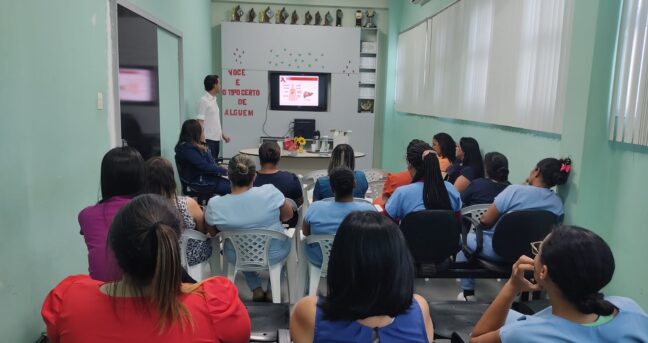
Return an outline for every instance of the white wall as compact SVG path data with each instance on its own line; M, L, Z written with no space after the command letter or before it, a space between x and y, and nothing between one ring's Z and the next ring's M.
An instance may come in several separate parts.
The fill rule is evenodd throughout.
M297 118L311 118L316 120L316 128L325 136L331 129L352 130L351 144L355 150L366 153L366 158L358 160L358 168L368 168L372 166L374 134L374 115L369 113L357 113L357 104L359 69L360 32L359 28L226 22L221 24L222 85L228 94L222 96L221 110L225 132L234 139L224 146L224 156L232 156L242 149L258 146L260 136L283 136L287 133L290 122ZM283 71L331 73L328 112L273 111L269 109L268 71ZM259 91L260 96L229 96L229 89L250 89ZM252 110L252 116L225 116L226 110ZM229 71L244 69L245 75L230 75ZM246 105L238 105L239 98L247 101Z

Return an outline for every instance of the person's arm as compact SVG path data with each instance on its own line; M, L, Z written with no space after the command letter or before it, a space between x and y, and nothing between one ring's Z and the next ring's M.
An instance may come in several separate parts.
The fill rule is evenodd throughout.
M220 134L222 135L222 139L223 139L225 143L229 143L231 139L229 136L225 135L225 133Z
M203 211L198 204L194 199L190 197L186 197L187 201L187 208L190 214L194 220L196 224L196 230L201 231L199 232L207 233L206 229L206 225Z
M201 98L198 103L198 107L197 111L198 111L197 119L203 128L204 130L204 125L205 117L207 110L207 105Z
M280 209L280 220L281 222L285 222L289 220L293 217L293 209L289 202L285 199L284 202Z
M292 315L290 319L290 326L289 324L291 340L295 343L311 343L314 339L314 331L316 316L317 297L313 296L308 296L303 298L296 304Z
M460 175L456 180L454 184L454 186L457 190L459 193L463 193L470 184L471 182L468 178L462 175Z
M304 221L302 224L302 234L305 236L309 236L310 234L310 225L309 223Z
M485 213L481 216L480 222L484 225L488 227L493 225L498 219L500 216L500 214L495 204L496 203L492 203L488 208Z
M512 267L512 272L511 277L504 286L490 306L489 306L475 326L471 334L471 342L500 342L499 330L504 325L508 313L515 298L519 292L531 292L540 290L540 285L532 283L524 277L525 271L534 271L533 259L527 256L521 256Z
M197 148L192 148L190 149L184 149L184 156L185 160L204 173L214 173L218 175L227 175L227 170L221 167L218 167L215 162L211 161L207 159L199 152Z
M319 200L320 200L320 188L321 188L319 180L320 179L316 180L314 185L313 192L312 200L313 202Z
M421 296L417 294L414 294L414 298L418 303L422 313L423 319L425 325L425 329L428 341L429 343L433 342L434 338L434 330L433 323L431 319L429 308L427 301Z

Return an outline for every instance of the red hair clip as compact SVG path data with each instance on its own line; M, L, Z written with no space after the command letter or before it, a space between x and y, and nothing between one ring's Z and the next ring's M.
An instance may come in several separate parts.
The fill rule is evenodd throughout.
M565 163L564 162L561 166L560 171L563 172L563 171L567 173L569 173L571 169L571 165L569 165Z

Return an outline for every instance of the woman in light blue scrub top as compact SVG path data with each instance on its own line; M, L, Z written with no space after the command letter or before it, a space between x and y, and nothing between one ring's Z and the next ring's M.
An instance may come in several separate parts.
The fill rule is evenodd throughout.
M591 231L575 226L562 226L557 228L542 242L532 243L535 259L523 255L514 265L511 277L478 322L472 332L471 342L648 342L648 316L632 299L621 297L604 297L600 290L611 281L615 267L614 258L610 248L603 239ZM542 289L547 292L551 306L533 315L526 315L510 310L511 305L519 292L537 291ZM524 276L525 272L533 272L535 282L527 280Z

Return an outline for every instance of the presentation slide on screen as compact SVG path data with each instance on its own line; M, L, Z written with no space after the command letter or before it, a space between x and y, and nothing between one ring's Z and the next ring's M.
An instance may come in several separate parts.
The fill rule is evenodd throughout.
M280 97L279 102L280 106L318 106L319 96L319 76L279 75L279 81Z
M121 101L144 102L150 102L155 101L155 97L153 89L153 71L148 69L120 68L119 71L119 86L120 90L119 95Z

